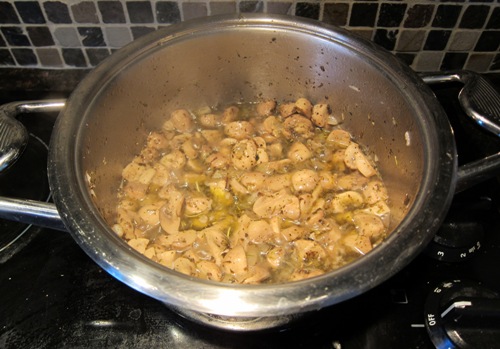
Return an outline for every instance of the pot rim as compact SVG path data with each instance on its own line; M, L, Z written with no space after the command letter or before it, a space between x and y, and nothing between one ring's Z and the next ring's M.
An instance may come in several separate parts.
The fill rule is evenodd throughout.
M225 316L271 316L298 313L318 309L347 300L380 284L408 264L428 243L441 223L449 207L455 189L457 168L456 151L451 128L443 111L433 93L413 71L385 50L342 29L311 20L289 16L254 14L240 14L209 17L178 23L140 38L116 52L88 74L71 95L57 120L51 141L49 156L49 180L55 203L63 221L75 240L88 255L107 272L134 289L173 306ZM131 248L110 229L94 206L78 159L79 131L86 121L76 115L85 115L85 109L98 94L101 87L106 85L125 67L157 47L171 44L211 32L239 29L244 30L268 27L294 32L298 31L339 43L369 58L370 62L378 66L393 83L401 88L429 127L423 129L425 151L424 158L434 159L425 162L424 177L420 191L407 215L386 240L365 256L335 271L313 278L289 283L266 285L236 285L207 281L181 274L153 262Z

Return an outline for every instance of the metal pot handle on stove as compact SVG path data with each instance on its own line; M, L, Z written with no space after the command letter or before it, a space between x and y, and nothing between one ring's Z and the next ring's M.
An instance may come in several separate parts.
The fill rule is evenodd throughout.
M474 121L481 127L499 137L500 137L500 95L491 84L481 75L472 71L463 70L456 71L425 73L419 74L424 82L430 85L451 82L459 82L464 85L458 95L459 102L465 114ZM458 168L456 192L460 192L500 173L500 152L463 165Z
M16 162L23 152L29 140L29 134L24 126L16 118L18 115L28 113L39 113L58 112L65 106L65 100L46 100L44 101L25 101L8 103L0 106L0 172L5 171ZM66 231L66 229L54 204L47 202L12 198L0 197L0 218L53 229Z
M493 86L479 74L471 71L455 71L451 72L425 73L419 75L428 85L449 82L460 82L464 84L458 96L461 105L466 115L476 122L480 126L500 137L500 96ZM35 101L10 103L0 107L0 161L4 156L4 168L8 167L18 154L17 150L7 149L8 143L16 141L18 146L23 143L23 126L15 119L16 115L29 112L52 112L62 109L65 104L65 100L54 100L52 101ZM56 206L52 203L21 199L0 197L0 218L57 230L67 230L62 221ZM457 182L455 192L459 192L496 175L500 173L500 152L458 167ZM16 129L15 137L3 130L9 127ZM4 170L0 166L0 171Z

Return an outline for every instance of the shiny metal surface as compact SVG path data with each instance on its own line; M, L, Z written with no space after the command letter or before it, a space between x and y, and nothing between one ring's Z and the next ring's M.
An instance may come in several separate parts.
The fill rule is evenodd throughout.
M14 119L11 114L9 106L3 106L0 110L0 172L11 166L17 159L26 147L29 137L28 133L21 123Z
M5 104L0 107L0 172L11 166L23 152L29 139L29 134L23 125L15 119L16 115L23 113L28 113L58 111L64 105L64 101L52 101L38 101L16 102Z
M421 75L422 79L429 84L437 84L456 81L464 84L459 94L458 98L465 114L478 124L481 127L497 136L500 136L500 96L490 82L477 73L470 71L456 71L454 72L426 73ZM484 180L500 173L500 153L498 153L476 161L460 166L458 173L458 179L456 192L462 191Z
M480 126L498 136L500 136L500 98L494 87L484 78L480 75L471 71L456 71L454 72L446 72L430 74L424 74L422 77L425 82L431 84L448 82L453 81L458 81L465 84L459 94L459 101L465 113Z
M342 30L304 19L263 15L241 15L224 17L212 17L178 24L144 37L117 52L92 72L73 93L59 117L52 140L49 164L49 177L56 204L64 223L80 246L104 269L133 288L174 307L209 314L241 318L268 317L307 312L341 302L366 291L395 274L425 247L442 220L454 191L456 179L456 154L451 130L442 110L428 87L411 70L385 51ZM313 100L328 100L334 111L356 138L378 155L380 170L388 184L393 213L392 233L387 240L361 259L343 268L313 279L282 284L257 286L214 283L185 276L154 263L133 250L112 232L109 226L121 169L137 151L149 131L159 126L172 109L182 106L197 107L235 101L254 101L260 98L292 99L303 95Z
M24 133L29 140L29 134L23 125L15 119L18 115L25 113L44 113L61 111L65 104L65 100L44 100L40 101L25 101L8 103L0 107L0 130L6 130L10 143L0 137L0 155L4 149L10 149L8 154L5 158L5 162L0 161L0 172L11 164L20 156L26 144L16 143L15 145L13 140L17 138L17 132ZM30 224L61 230L66 230L59 216L59 214L54 204L29 200L13 198L9 198L0 196L0 217L8 220Z
M35 200L18 199L2 197L0 195L0 218L6 219L19 222L36 225L42 227L65 231L67 230L63 223L55 205L53 203L34 201Z

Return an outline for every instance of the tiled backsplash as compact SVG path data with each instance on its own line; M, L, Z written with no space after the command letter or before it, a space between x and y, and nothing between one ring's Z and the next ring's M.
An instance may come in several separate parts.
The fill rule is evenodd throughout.
M424 71L454 69L468 69L480 72L500 72L500 0L438 1L399 0L343 1L315 0L301 1L273 0L260 1L246 0L194 0L148 1L105 0L77 1L38 0L34 1L0 1L0 67L27 67L60 69L87 68L93 67L117 49L142 35L167 25L197 17L219 14L252 12L286 14L312 18L348 29L385 47L409 64L415 71Z

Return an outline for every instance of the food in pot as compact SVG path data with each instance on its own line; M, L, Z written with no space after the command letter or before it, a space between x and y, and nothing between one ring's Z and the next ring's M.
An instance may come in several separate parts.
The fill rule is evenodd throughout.
M115 223L113 228L130 246L154 261L184 274L216 281L251 284L288 282L320 275L349 263L367 253L385 238L390 217L387 191L373 160L361 145L355 142L351 134L340 127L326 103L313 104L303 97L293 102L277 103L273 101L233 105L220 108L206 108L192 112L186 109L174 110L161 129L150 133L144 148L123 170Z

